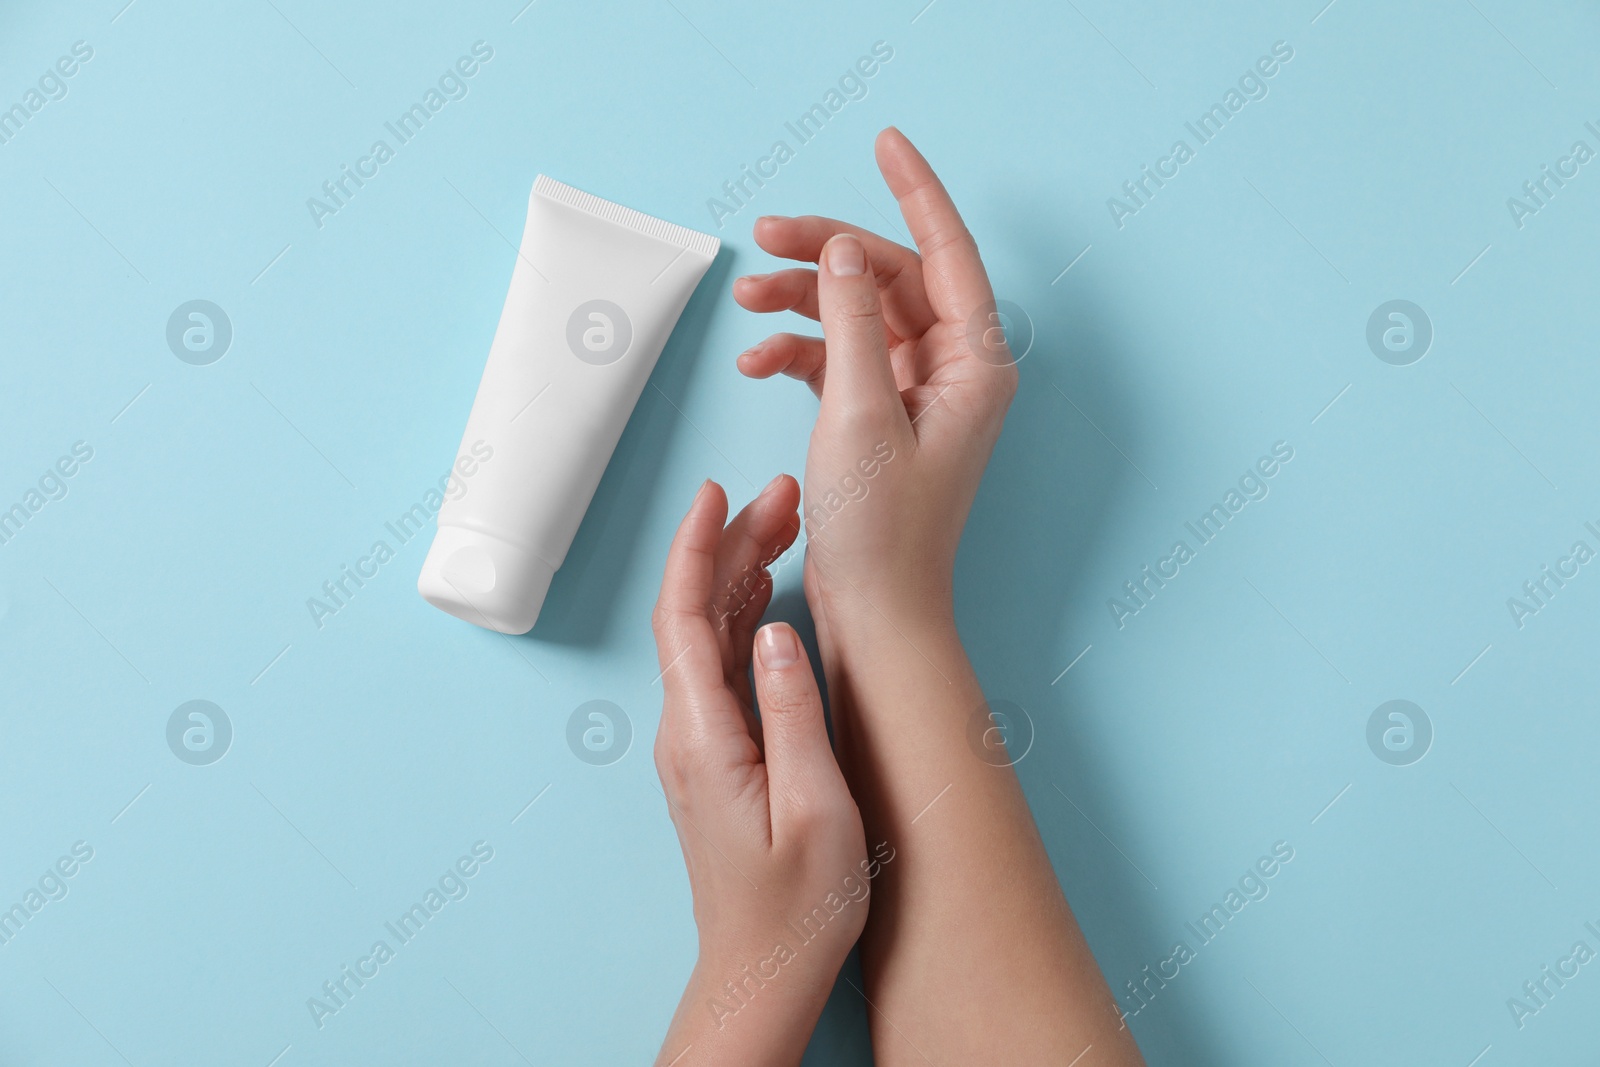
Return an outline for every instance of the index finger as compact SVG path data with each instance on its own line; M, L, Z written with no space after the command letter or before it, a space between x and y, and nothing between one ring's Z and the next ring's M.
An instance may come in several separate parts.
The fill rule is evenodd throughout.
M724 688L720 647L710 620L716 550L720 542L728 504L725 495L716 482L706 481L680 525L669 550L661 588L652 620L664 690L668 696L683 699Z
M880 133L874 146L879 168L896 200L923 260L924 285L931 305L942 321L962 323L994 297L975 242L944 186L924 157L899 130L891 126Z

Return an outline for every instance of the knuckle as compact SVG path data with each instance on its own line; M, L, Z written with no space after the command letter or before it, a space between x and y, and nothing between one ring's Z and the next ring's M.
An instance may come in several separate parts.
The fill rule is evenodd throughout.
M670 797L681 792L683 781L680 765L677 761L672 742L665 739L665 735L658 735L653 751L655 766L664 791Z
M963 389L960 396L955 398L956 404L968 418L984 421L1003 416L1008 409L1019 386L1019 375L1014 364L1000 366L986 365Z
M765 546L754 530L745 525L739 530L735 558L744 558L754 562L750 562L741 567L735 578L741 582L757 582L764 576L759 562L765 550Z
M853 814L853 807L847 802L842 802L830 792L812 789L796 799L789 809L791 827L800 848L825 838L838 828L849 824Z
M884 427L890 424L897 403L903 408L903 403L897 395L871 393L852 397L841 413L842 426L847 435L869 437L874 433L881 433Z
M653 752L658 774L669 794L681 794L693 768L695 748L686 742L679 731L664 730L658 733Z
M951 226L937 230L926 238L920 249L924 258L935 258L950 251L978 253L977 243L971 232L964 226Z
M810 668L803 662L799 662L781 671L764 671L759 695L762 712L782 722L786 729L803 731L811 726L813 718L821 714L820 699L807 684L804 675Z
M1019 388L1020 374L1014 362L1001 367L994 368L994 372L986 386L986 396L1002 409L1009 405Z
M798 849L804 850L806 843L821 835L830 825L826 811L808 799L803 800L791 807L789 815L790 828Z
M866 289L850 286L847 291L835 294L832 304L831 318L838 327L853 333L878 328L881 322L880 304L875 290Z
M652 612L652 628L659 650L676 656L691 644L691 631L685 632L686 614L684 610L667 603L659 602Z
M784 676L790 672L763 671L761 690L759 696L762 713L780 719L787 724L793 723L802 716L806 709L806 702L798 686Z

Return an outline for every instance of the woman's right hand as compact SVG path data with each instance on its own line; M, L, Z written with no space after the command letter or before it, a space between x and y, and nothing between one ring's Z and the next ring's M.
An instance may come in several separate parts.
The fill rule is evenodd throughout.
M875 1058L887 1067L930 1063L1140 1063L1139 1056L1064 898L1010 762L976 757L970 727L991 723L986 696L955 631L951 575L962 529L1018 380L977 248L940 182L910 143L892 128L878 137L877 159L921 254L828 218L762 219L756 226L756 241L774 255L818 264L736 283L735 298L755 312L792 309L822 322L823 339L777 335L740 357L740 369L755 378L784 373L808 381L822 396L805 470L806 594L816 622L841 766L871 839L892 842L902 857L872 887L876 900L860 946Z
M739 356L739 368L753 378L782 373L805 381L822 397L805 467L806 591L821 626L868 614L925 625L930 618L953 624L951 580L957 546L977 488L1018 381L978 250L948 194L922 155L892 126L877 138L876 158L921 254L870 232L825 217L763 218L755 226L756 243L773 255L818 265L739 279L733 293L741 306L756 312L794 311L820 321L824 338L777 333Z

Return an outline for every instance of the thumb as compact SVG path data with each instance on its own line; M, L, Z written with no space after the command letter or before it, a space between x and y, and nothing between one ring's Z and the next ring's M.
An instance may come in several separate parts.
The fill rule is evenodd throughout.
M841 794L849 796L830 744L818 687L808 658L794 629L785 623L764 626L756 636L753 676L762 722L774 839L782 836L781 827L807 815L824 814Z
M818 258L818 306L826 344L826 370L821 405L824 413L834 411L854 417L895 418L909 427L888 354L885 329L876 280L870 268L863 244L854 234L840 233L828 240Z

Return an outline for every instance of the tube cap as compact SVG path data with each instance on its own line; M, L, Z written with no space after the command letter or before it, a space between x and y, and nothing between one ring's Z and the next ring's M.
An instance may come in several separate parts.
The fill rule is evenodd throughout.
M533 628L556 568L525 547L482 532L455 526L439 526L418 579L418 591L428 603L467 622L505 634L523 634Z

